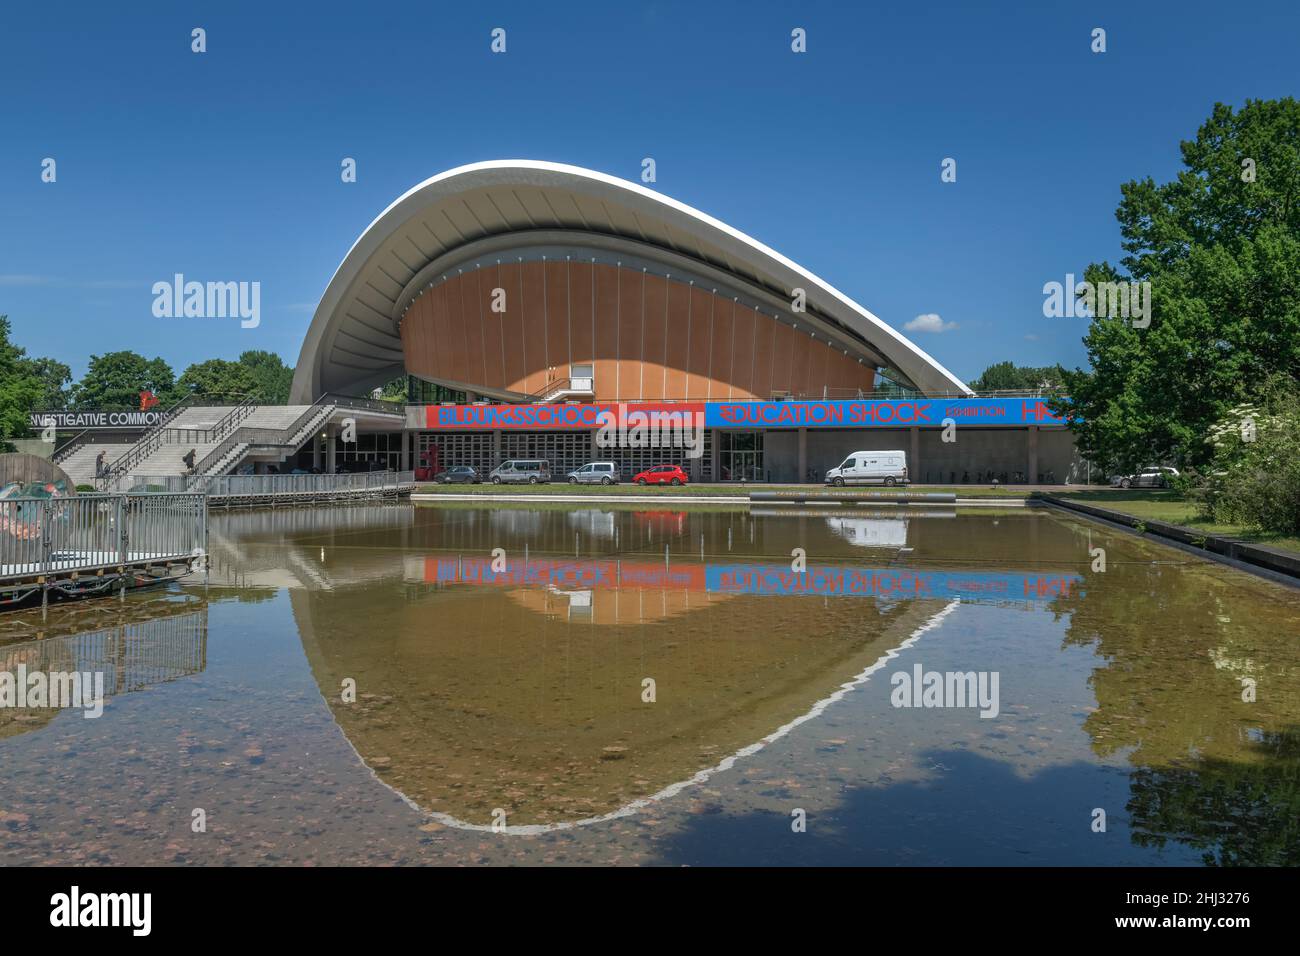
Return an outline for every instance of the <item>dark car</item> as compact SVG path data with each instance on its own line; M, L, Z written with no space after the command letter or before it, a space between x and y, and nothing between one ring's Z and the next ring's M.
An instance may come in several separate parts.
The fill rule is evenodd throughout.
M634 476L633 481L639 485L656 484L667 484L675 486L685 485L688 481L688 474L678 465L659 465L641 472Z
M435 483L448 484L476 484L481 483L481 478L475 469L469 466L456 466L436 474L433 479Z

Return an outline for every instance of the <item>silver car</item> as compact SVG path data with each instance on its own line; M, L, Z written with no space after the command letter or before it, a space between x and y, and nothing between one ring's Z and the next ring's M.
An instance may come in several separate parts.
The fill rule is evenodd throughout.
M617 463L605 461L589 463L572 472L568 473L567 477L570 484L595 484L610 485L619 483L620 477Z
M1126 489L1133 487L1146 488L1169 488L1172 479L1178 477L1179 473L1176 468L1167 466L1148 466L1141 469L1137 474L1111 477L1111 486Z

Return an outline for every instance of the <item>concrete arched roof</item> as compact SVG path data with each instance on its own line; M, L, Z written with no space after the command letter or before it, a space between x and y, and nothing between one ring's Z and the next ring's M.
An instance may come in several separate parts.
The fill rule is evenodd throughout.
M826 282L760 242L698 210L632 182L571 165L529 160L503 160L469 164L438 174L410 189L380 214L358 238L332 277L309 326L295 373L291 402L308 403L326 392L352 392L372 388L401 374L404 366L399 327L403 313L433 265L455 265L457 251L483 250L486 239L509 238L524 241L531 234L552 239L558 231L590 236L643 253L657 250L715 275L719 273L787 305L795 287L806 290L808 315L830 328L838 343L895 371L925 394L968 393L968 387L911 341Z

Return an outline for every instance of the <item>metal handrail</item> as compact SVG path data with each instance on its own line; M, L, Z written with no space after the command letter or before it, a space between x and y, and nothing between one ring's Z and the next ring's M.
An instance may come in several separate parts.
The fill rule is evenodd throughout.
M729 398L715 395L646 399L637 397L623 398L598 398L600 404L635 403L649 401L665 404L732 403L783 401L861 400L866 401L925 399L946 400L981 398L1067 398L1066 392L1053 388L992 390L965 392L936 392L928 393L842 388L826 388L820 394L802 393L787 393L778 398L742 397ZM407 403L410 407L423 408L429 405L473 405L469 402L443 402L439 403ZM556 390L553 382L551 388L525 396L530 401L543 400L543 396Z
M109 482L117 480L128 471L130 467L142 460L162 443L161 438L169 422L196 400L197 396L191 393L160 415L159 421L144 432L132 447L107 466L103 477L96 475L96 482L102 482L101 487L106 487Z
M240 403L209 429L207 430L209 435L207 441L220 441L229 434L246 418L257 408L251 396L244 396Z
M336 406L341 407L364 409L399 416L404 415L404 403L352 396L335 393L326 393L317 401L328 401Z
M415 486L414 472L374 471L333 474L315 474L151 476L136 476L137 488L159 489L156 493L202 493L214 498L255 497L383 490Z
M296 420L284 429L276 429L241 426L193 467L194 476L204 476L234 448L240 444L267 444L284 445L292 442L293 438L304 429L309 422L322 411L328 409L327 414L331 412L336 405L331 396L323 396L301 413Z
M532 393L528 393L529 400L546 401L547 397L556 392L561 391L569 385L571 381L570 377L565 377L548 381L546 385L541 389Z
M206 498L198 493L142 496L114 494L87 494L52 498L11 498L0 500L0 578L27 578L122 567L133 564L149 564L191 559L206 552Z
M199 400L212 401L220 396L204 395L193 393L170 408L155 426L151 427L130 449L107 467L104 477L96 479L102 489L116 483L133 467L146 459L161 446L167 443L171 433L178 432L189 434L192 440L199 435L217 436L225 429L246 417L256 407L250 395L235 396L237 400L234 408L208 429L173 429L169 424L185 408L194 406ZM207 441L216 440L208 436Z
M51 462L58 464L65 460L80 444L83 437L95 431L95 429L87 428L76 434L60 448L51 455Z

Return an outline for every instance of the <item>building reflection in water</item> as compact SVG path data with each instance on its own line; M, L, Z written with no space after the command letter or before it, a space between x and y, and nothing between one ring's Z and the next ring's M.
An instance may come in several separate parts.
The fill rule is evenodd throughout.
M924 565L937 551L900 564L907 540L927 522L910 518L802 515L756 520L744 510L429 508L376 504L316 510L311 518L248 515L237 528L214 528L213 548L247 585L286 586L309 664L324 697L353 746L383 781L446 823L488 827L501 809L512 832L577 824L625 812L717 768L817 711L961 601L1040 606L1074 587L1078 577L1062 568L1036 571L1022 541L1012 548L1022 569L991 571ZM809 567L796 573L779 556L805 546ZM356 681L356 703L341 700L344 680ZM343 510L337 527L320 513ZM937 523L959 525L946 513Z

